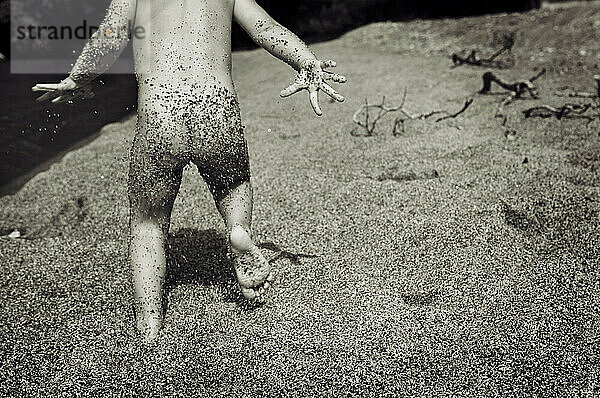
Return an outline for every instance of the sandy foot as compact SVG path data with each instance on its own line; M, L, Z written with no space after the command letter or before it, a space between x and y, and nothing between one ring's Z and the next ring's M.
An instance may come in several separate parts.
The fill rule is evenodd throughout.
M273 275L270 264L263 255L260 250L252 241L247 231L240 226L233 227L230 235L230 239L237 279L244 297L249 300L255 300L265 293L273 279Z

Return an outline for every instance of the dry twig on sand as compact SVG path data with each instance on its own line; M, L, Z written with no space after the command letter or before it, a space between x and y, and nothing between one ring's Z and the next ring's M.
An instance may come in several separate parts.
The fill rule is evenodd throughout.
M489 67L504 69L510 68L514 66L514 60L512 57L506 60L495 60L501 55L506 52L510 54L515 42L515 37L514 33L509 35L504 35L504 42L503 47L487 58L477 58L476 50L472 50L467 57L462 57L455 52L452 56L452 60L455 67L465 64L476 66Z
M592 106L592 104L578 104L568 103L558 108L547 105L543 105L530 108L523 111L524 116L527 118L538 116L536 117L546 118L554 116L558 119L567 118L582 118L590 120L594 120L594 116L586 115L585 114Z
M587 92L569 91L564 91L569 89L569 87L565 87L560 90L555 92L555 95L560 97L581 98L600 98L600 75L594 75L594 79L596 83L596 92L594 93Z
M400 112L403 116L397 117L394 121L392 135L398 135L404 131L404 122L407 120L424 120L437 115L440 116L434 121L437 123L450 118L455 118L466 111L473 102L472 98L468 99L463 106L458 112L450 112L446 110L434 110L427 113L417 114L413 114L404 108L407 96L407 91L405 88L401 103L396 106L387 106L385 102L386 99L384 95L380 104L370 104L366 98L364 103L354 114L352 119L355 124L362 129L363 133L359 133L358 128L352 129L351 134L357 136L373 136L375 133L376 125L386 114L394 112ZM377 110L375 115L371 115L370 111L372 108ZM362 119L361 114L365 114Z
M545 68L532 77L532 78L524 80L520 80L513 83L509 83L497 76L492 72L486 72L483 76L483 87L479 93L486 94L491 91L492 83L495 83L506 90L510 92L509 97L503 102L511 101L517 98L522 98L527 93L529 93L531 97L535 99L539 98L539 94L537 89L533 83L540 77L545 74L546 70Z
M567 103L559 107L556 107L548 105L543 105L530 108L523 111L525 118L534 117L548 118L553 116L560 120L564 118L578 118L590 121L600 117L600 114L590 115L586 113L591 110L600 111L600 76L595 74L594 78L596 85L596 94L586 93L588 92L572 92L566 96L581 98L592 98L596 100L594 102L581 104L575 103Z

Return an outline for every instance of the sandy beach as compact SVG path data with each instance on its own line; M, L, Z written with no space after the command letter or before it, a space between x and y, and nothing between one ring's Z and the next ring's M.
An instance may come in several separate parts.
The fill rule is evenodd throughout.
M293 78L292 70L259 50L234 54L234 74L250 151L255 198L255 235L279 274L265 305L254 307L243 304L228 258L223 226L206 187L194 166L188 166L174 209L170 235L166 323L156 346L142 347L135 338L127 257L128 207L126 192L128 153L135 125L134 116L104 127L98 137L33 178L16 194L0 198L0 297L0 351L2 355L1 396L245 396L594 396L599 393L600 291L598 221L600 193L598 120L524 118L521 110L538 104L566 102L552 93L564 86L590 91L600 60L598 33L600 7L584 6L563 12L555 10L449 20L372 24L332 41L311 46L317 54L333 58L350 81L340 89L348 100L336 105L320 97L325 117L315 118L304 94L283 100L277 95ZM533 26L527 35L516 33L514 69L495 71L511 81L547 67L547 73L537 81L542 98L515 101L504 111L517 134L506 136L493 113L506 94L479 95L485 69L467 66L452 68L451 53L469 48L492 53L494 32L519 32ZM372 137L354 137L352 116L365 100L399 103L407 87L406 108L416 113L440 109L459 109L468 97L475 101L463 115L439 123L429 120L406 121L404 133L392 136L393 114L383 119Z

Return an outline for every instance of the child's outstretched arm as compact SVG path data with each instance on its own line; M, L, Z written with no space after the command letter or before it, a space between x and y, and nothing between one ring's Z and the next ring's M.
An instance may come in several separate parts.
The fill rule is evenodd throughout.
M33 91L47 92L38 98L37 101L52 100L53 103L71 101L77 98L89 98L94 96L90 86L90 82L106 71L113 65L127 45L130 35L129 28L135 16L136 0L112 0L105 17L100 25L99 30L95 32L85 46L68 77L59 83L55 84L38 84L33 87Z
M309 91L311 104L316 114L320 116L322 112L318 102L318 90L322 90L331 97L340 102L344 101L344 97L335 91L325 80L329 80L339 83L344 83L347 79L340 75L323 70L327 67L336 67L335 61L319 61L309 49L306 44L293 33L278 23L263 9L253 0L235 0L234 13L234 18L254 40L258 44L273 55L287 63L297 70L298 74L293 84L281 92L281 97L286 97L304 89Z

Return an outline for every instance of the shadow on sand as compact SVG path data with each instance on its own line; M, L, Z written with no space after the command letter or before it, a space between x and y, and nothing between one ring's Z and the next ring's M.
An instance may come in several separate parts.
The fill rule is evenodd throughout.
M198 284L204 286L218 286L226 302L235 303L243 309L250 310L261 307L264 302L248 302L241 294L236 280L234 267L228 253L228 244L224 235L213 229L201 230L190 228L184 228L169 236L167 254L167 270L164 287L165 293L165 299L169 297L169 292L177 286L188 284Z
M228 255L228 247L224 236L213 229L201 230L190 228L178 230L175 234L169 236L168 245L168 266L165 284L167 290L182 284L199 284L207 286L235 284L234 269Z
M218 286L223 293L223 299L229 302L234 302L243 307L249 309L261 306L260 302L250 303L243 298L238 287L233 264L229 256L228 243L224 235L213 229L205 230L200 230L192 228L185 228L177 231L169 236L167 254L167 270L164 287L166 298L171 290L178 286L188 284L198 284L204 286ZM276 243L266 241L258 244L269 261L274 267L276 274L278 267L274 264L282 259L287 259L293 265L299 265L302 258L314 258L320 256L315 254L296 253L280 248Z

